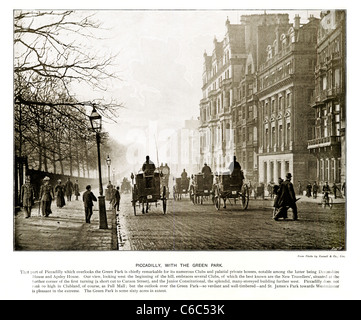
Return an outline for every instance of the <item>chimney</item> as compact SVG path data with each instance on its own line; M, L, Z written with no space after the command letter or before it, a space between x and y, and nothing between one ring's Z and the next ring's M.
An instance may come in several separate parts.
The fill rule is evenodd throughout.
M299 29L300 27L300 17L297 13L294 18L294 27L295 29Z

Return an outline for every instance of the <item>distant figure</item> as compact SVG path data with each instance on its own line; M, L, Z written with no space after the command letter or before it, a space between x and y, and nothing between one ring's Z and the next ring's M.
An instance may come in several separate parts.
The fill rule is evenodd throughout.
M336 184L335 181L332 186L332 190L334 195L334 198L337 199L337 190L340 191L340 190Z
M142 167L142 170L146 176L151 175L153 175L155 170L155 166L153 162L151 161L149 156L146 156L146 160Z
M303 189L301 181L298 181L298 191L299 195L303 195Z
M53 189L49 182L50 178L46 176L43 180L44 184L41 186L39 195L41 202L42 212L42 216L47 217L52 213L51 208L51 204L53 197L54 199L54 194Z
M208 163L204 163L204 167L202 169L202 171L201 171L204 176L204 177L209 176L212 174L212 170L211 169L207 164Z
M77 200L78 200L79 195L80 197L79 186L78 181L76 178L74 185L74 193L76 198L74 199Z
M181 179L184 180L186 180L188 177L187 173L184 168L183 171L181 175Z
M65 194L67 197L67 201L71 201L71 197L73 192L74 186L73 188L73 183L71 182L69 177L68 176L67 181L65 184Z
M236 160L236 156L233 157L233 162L231 162L229 166L229 170L232 176L239 176L241 172L241 165Z
M151 188L152 186L152 181L153 181L152 177L154 174L155 168L156 170L154 163L151 161L149 156L146 156L146 160L142 167L142 170L144 174L145 180L145 187L147 188Z
M346 183L345 181L342 185L341 189L345 197L346 195Z
M317 198L318 186L316 182L317 181L315 181L312 187L313 198L317 199L315 198Z
M93 213L93 201L97 201L96 197L94 195L91 191L91 186L89 185L86 186L86 190L83 194L83 200L85 212L85 217L86 223L90 223L90 220Z
M65 199L64 194L65 194L64 190L64 186L62 184L60 178L57 182L59 183L54 188L56 199L56 203L57 207L62 208L64 205L65 207Z
M306 195L307 197L311 197L312 190L312 186L310 182L309 181L306 187Z
M328 198L329 196L330 191L331 193L331 189L327 181L326 181L322 188L322 193L323 193L325 198Z
M20 199L21 204L24 209L24 214L25 218L30 218L31 214L31 210L34 203L35 194L34 193L34 189L30 182L30 176L26 176L25 181L25 185L24 183L21 187L20 196L21 201Z

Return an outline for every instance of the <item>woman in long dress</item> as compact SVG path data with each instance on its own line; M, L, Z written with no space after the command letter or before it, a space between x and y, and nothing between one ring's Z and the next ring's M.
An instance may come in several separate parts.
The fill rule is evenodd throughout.
M58 183L55 188L56 202L57 207L63 208L61 207L65 206L65 196L64 198L65 192L64 187L61 182L61 180L58 180Z

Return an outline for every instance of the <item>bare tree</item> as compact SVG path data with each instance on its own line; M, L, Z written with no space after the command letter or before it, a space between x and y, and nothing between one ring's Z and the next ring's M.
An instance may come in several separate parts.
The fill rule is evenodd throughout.
M58 161L62 172L64 163L68 161L71 171L73 156L79 161L77 154L85 152L79 148L86 148L87 155L92 147L88 145L89 138L87 106L95 106L104 117L114 121L118 108L122 107L121 103L101 99L84 101L79 101L73 89L75 84L89 85L91 90L106 90L108 80L118 79L117 75L113 72L112 63L115 57L110 55L98 57L91 49L87 51L84 44L91 39L96 39L95 33L102 25L94 19L94 14L71 11L14 11L14 98L15 120L15 146L18 151L19 155L29 155L35 151L38 155L38 167L47 169L49 160L52 164L55 172ZM83 139L86 143L72 143L73 136L78 140ZM85 164L88 169L90 164Z

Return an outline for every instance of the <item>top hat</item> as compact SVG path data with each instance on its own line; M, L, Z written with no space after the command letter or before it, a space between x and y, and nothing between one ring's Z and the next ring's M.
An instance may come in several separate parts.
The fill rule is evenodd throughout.
M286 178L291 178L292 176L292 174L291 173L287 173Z

